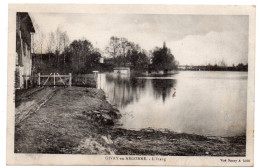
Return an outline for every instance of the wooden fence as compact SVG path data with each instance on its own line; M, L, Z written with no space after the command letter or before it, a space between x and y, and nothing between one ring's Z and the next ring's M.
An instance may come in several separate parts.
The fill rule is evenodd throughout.
M36 76L32 76L24 75L23 76L25 83L25 88L28 88L28 82L33 83L37 83L37 86L56 86L69 86L69 88L72 84L72 74L70 73L67 75L61 75L58 73L52 73L48 75L41 75L39 72Z
M97 75L95 74L79 74L77 75L73 75L72 82L73 85L76 86L81 86L92 87L96 87L96 81Z
M59 86L67 86L71 87L72 85L75 86L95 87L96 87L97 79L97 73L95 72L92 74L85 74L73 75L70 73L67 75L61 75L58 73L50 73L49 75L43 74L38 73L37 75L33 76L23 75L23 76L25 83L25 88L28 88L31 84L39 86L54 86L52 87Z

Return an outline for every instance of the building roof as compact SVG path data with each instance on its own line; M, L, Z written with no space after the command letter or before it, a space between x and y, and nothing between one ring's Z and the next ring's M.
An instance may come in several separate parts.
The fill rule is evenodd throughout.
M17 17L20 16L23 23L24 22L26 25L27 29L31 32L35 33L35 31L31 18L28 13L29 12L17 12Z
M130 67L115 67L114 70L130 70Z

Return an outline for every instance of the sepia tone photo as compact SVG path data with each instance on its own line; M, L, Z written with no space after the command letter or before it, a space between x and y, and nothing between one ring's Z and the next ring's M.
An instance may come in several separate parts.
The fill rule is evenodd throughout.
M206 10L206 6L195 6L147 5L71 5L64 5L56 11L53 5L9 5L9 73L12 77L8 78L8 117L8 130L7 159L10 164L43 165L49 164L66 165L129 165L230 166L253 166L253 156L254 52L254 7L244 6L237 7L229 6L219 13L220 6L211 6L212 10Z

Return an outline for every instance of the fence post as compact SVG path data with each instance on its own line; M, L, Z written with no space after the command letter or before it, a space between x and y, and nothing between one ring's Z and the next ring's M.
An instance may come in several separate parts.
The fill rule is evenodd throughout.
M100 73L98 74L100 78L99 85L100 89L102 89L101 86L101 74Z
M33 84L33 75L31 74L29 78L30 83L29 84L31 87Z
M38 85L40 88L40 73L38 73Z
M69 73L69 84L70 88L72 84L72 75L73 74Z
M54 89L55 87L55 72L54 74Z
M26 87L25 85L26 89L28 89L28 87L27 74L26 76L25 74L25 83Z

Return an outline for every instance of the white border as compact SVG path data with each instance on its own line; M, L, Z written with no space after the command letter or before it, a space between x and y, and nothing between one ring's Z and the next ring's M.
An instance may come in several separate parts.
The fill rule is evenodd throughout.
M7 64L6 66L7 58L7 44L7 26L8 20L7 3L33 3L37 2L38 3L43 3L39 1L35 1L1 1L1 18L3 25L1 27L1 41L0 45L1 51L1 58L0 56L1 62L0 71L2 80L0 84L2 91L0 103L1 103L1 118L0 123L2 124L0 128L1 132L0 141L1 148L0 167L5 167L5 133L6 119L5 121L6 113L6 97L7 93L6 89L7 81ZM197 1L187 0L178 0L173 2L168 0L152 1L135 0L129 1L111 1L106 0L98 1L81 1L77 0L71 1L66 0L62 3L108 3L112 4L119 3L137 3L172 4L172 3L179 4L224 4L249 5L254 4L258 5L258 1L256 0L243 1L243 2L235 0L227 0L223 1L223 0L209 2L204 0ZM259 86L259 80L256 75L256 89L255 87L256 95L256 105L255 112L256 110L255 117L257 121L259 115L257 113L259 106L259 90L257 86ZM45 0L44 2L53 3L57 3L61 1L56 0ZM257 142L258 136L256 132L255 137L255 149L259 146ZM259 65L257 57L258 50L256 47L256 65ZM258 150L255 150L255 158L260 155L259 154ZM260 69L256 66L255 72L258 74ZM255 161L255 166L259 165L257 158ZM256 129L259 127L256 121ZM257 39L259 39L259 35L257 33ZM257 27L259 27L257 21ZM32 167L38 167L37 165ZM258 15L257 13L257 18L259 18ZM71 165L67 167L72 167Z

